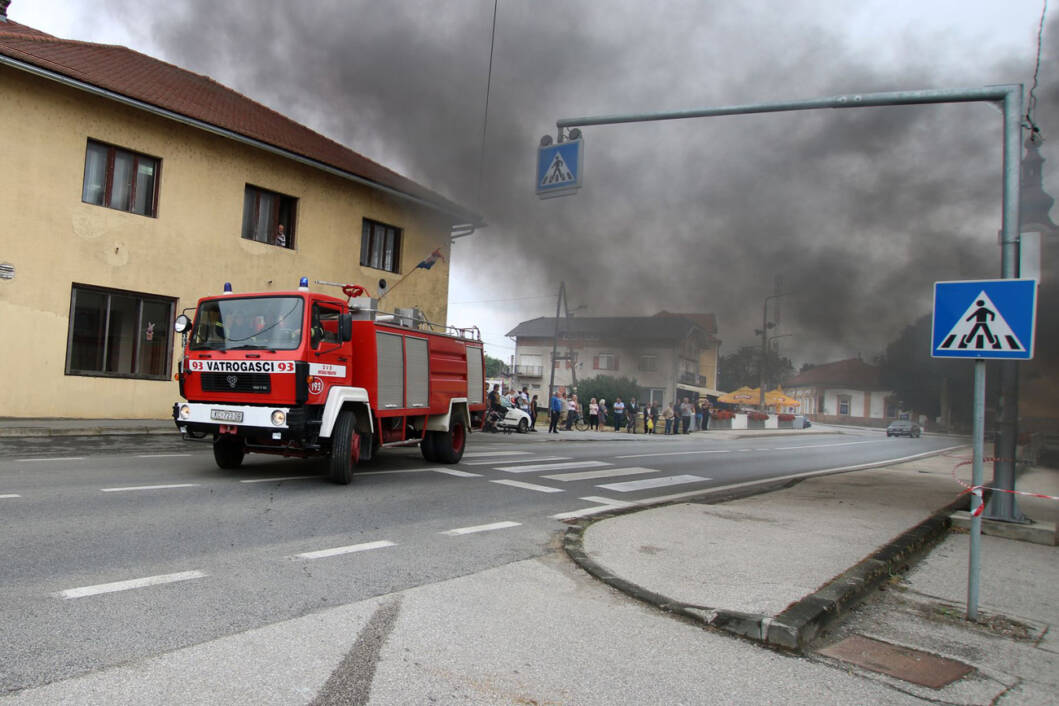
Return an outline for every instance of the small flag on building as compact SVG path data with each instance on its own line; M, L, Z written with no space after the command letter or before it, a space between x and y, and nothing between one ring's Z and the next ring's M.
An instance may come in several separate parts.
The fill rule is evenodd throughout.
M417 268L430 269L439 259L445 261L445 257L441 254L440 249L435 249L432 254L417 265Z

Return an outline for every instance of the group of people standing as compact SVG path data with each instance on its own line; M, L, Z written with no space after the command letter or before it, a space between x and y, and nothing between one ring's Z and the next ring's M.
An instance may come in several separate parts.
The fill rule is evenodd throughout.
M664 435L687 433L693 430L708 430L712 404L705 397L696 405L687 396L676 405L668 403L664 409L658 401L641 407L633 397L627 405L619 396L608 409L607 399L592 397L587 406L588 429L598 430L611 420L615 431L635 432L637 417L641 416L644 433L656 433L660 418L664 425ZM566 412L565 430L569 431L584 412L576 394L566 395L557 391L552 394L549 406L550 416L549 433L558 433L562 414Z
M529 396L528 387L524 386L519 392L512 388L505 396L501 393L499 384L494 384L493 388L488 395L488 406L491 411L495 411L502 416L506 414L506 408L511 407L525 411L530 417L530 431L536 431L535 427L537 419L538 395Z

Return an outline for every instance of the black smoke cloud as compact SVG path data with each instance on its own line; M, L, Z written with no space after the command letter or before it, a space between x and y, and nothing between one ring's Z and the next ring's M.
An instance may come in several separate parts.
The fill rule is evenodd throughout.
M783 279L784 349L801 362L823 362L862 353L868 359L931 306L931 283L941 280L998 277L1001 204L1001 119L995 107L981 104L804 112L586 128L585 187L575 196L541 202L532 193L537 140L561 117L658 111L800 99L855 92L976 86L1031 81L1037 16L1025 16L1025 49L1014 56L963 56L942 37L860 36L856 43L811 10L816 3L791 3L782 20L753 3L500 1L482 179L478 178L493 2L487 0L406 2L182 0L159 15L127 0L109 0L114 15L144 22L167 60L207 74L482 213L491 226L456 247L469 260L483 298L553 293L563 279L574 302L588 304L591 315L651 314L660 309L715 312L727 351L751 342L777 275ZM1045 134L1059 135L1056 41L1059 24L1047 26L1037 113ZM1046 163L1045 188L1059 190L1056 156ZM553 303L529 305L512 321L548 314Z

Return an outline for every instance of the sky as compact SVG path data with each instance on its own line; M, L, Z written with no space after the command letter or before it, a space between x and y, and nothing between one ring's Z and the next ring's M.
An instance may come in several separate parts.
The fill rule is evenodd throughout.
M1033 82L1042 0L733 1L498 0L487 117L485 107L494 4L493 0L227 0L14 0L7 13L14 20L65 38L124 45L215 79L482 214L488 226L452 244L449 324L480 326L490 355L509 361L515 345L505 334L522 321L554 314L560 281L580 316L635 316L667 311L715 313L722 354L757 343L766 297L781 291L780 310L767 309L782 352L798 366L859 356L869 361L930 308L934 281L1000 278L1001 118L995 107L981 103L774 114L586 127L583 187L573 196L539 201L534 192L536 146L560 118L685 110L881 91L978 87ZM1033 119L1044 135L1044 190L1059 196L1059 11L1048 9Z

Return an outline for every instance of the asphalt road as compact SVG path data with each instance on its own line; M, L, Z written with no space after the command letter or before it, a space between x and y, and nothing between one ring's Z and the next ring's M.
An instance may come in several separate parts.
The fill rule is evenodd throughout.
M478 572L549 553L566 517L738 483L902 458L957 444L949 438L890 439L875 431L839 434L733 440L709 437L625 437L618 441L577 441L577 432L554 438L474 435L462 463L455 466L428 465L414 448L383 450L375 462L361 467L352 486L328 484L319 464L251 455L238 471L217 469L209 447L161 435L0 441L0 618L5 626L0 647L0 695L363 599Z

